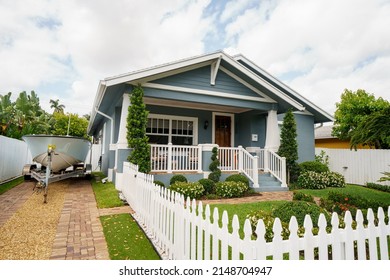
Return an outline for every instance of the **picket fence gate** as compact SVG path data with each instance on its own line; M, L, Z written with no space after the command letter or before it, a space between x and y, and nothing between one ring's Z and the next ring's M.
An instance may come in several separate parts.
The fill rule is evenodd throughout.
M353 221L350 212L346 212L344 219L345 227L339 228L340 221L337 214L333 212L331 222L332 228L330 234L326 230L327 223L324 214L320 215L318 223L319 230L317 236L312 233L313 225L310 215L306 216L304 223L304 236L298 236L298 224L296 218L292 217L289 225L290 237L283 241L282 234L282 225L278 217L273 225L274 236L272 242L267 242L264 237L266 230L263 220L259 220L255 232L257 237L252 239L253 231L249 220L244 221L244 238L239 237L239 221L237 215L232 216L232 232L229 231L229 219L228 214L225 210L222 215L221 227L219 209L215 207L211 217L210 205L203 206L202 202L186 199L180 194L154 184L152 175L139 172L136 165L126 162L124 166L124 181L126 185L122 190L123 195L135 212L134 217L153 243L164 259L191 260L224 260L233 259L264 260L270 258L276 260L287 259L296 260L300 259L311 260L317 259L324 260L332 259L337 260L343 259L350 260L356 259L389 260L390 222L386 222L384 210L379 207L376 219L371 208L367 212L368 225L363 224L364 217L361 211L357 212L355 230L352 226ZM389 217L390 213L390 206L387 210Z

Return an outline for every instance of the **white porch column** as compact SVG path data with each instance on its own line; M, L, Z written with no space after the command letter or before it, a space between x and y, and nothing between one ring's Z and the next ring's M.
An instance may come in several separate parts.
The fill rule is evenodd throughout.
M123 94L122 107L120 122L118 139L117 144L123 148L127 148L127 124L128 108L130 105L130 98L129 94Z
M277 152L279 148L280 144L280 135L279 131L277 115L277 111L275 110L272 110L268 111L267 123L266 134L265 149L268 149Z

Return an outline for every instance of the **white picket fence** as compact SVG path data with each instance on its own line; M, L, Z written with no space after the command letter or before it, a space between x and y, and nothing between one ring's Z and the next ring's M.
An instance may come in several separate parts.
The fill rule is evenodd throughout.
M185 200L183 196L153 183L153 175L149 175L139 172L137 166L126 162L124 166L124 179L126 185L121 192L135 212L135 218L145 231L164 259L190 260L199 260L256 259L263 260L269 258L278 259L329 259L330 254L333 260L345 259L350 260L356 259L385 260L389 259L390 222L385 223L385 214L382 208L378 209L377 220L370 208L367 215L368 225L364 226L362 212L358 211L356 221L357 227L353 230L351 213L347 212L344 218L345 228L340 228L337 214L333 213L331 222L332 228L330 234L326 230L326 220L322 213L318 221L319 229L317 236L312 234L313 224L310 216L306 216L304 223L305 232L303 236L298 235L298 224L295 217L291 218L289 225L290 235L287 240L282 240L282 226L280 220L276 218L273 227L274 237L272 242L266 242L264 237L266 228L263 221L259 220L255 232L257 237L253 239L253 233L249 220L244 221L244 238L240 238L238 216L234 215L232 221L232 231L229 231L229 219L228 214L225 210L222 215L221 226L219 209L215 207L211 217L210 205L203 206L202 202ZM390 216L390 206L386 212Z
M0 183L5 182L9 180L22 175L23 168L25 164L32 162L31 156L26 143L23 141L11 138L0 136Z
M390 171L390 150L359 149L358 151L346 149L336 149L316 148L316 154L319 155L323 150L328 157L329 155L329 167L331 171L337 172L343 175L347 183L363 185L371 182L380 184L389 185L390 182L377 182L378 179L383 176L382 172Z

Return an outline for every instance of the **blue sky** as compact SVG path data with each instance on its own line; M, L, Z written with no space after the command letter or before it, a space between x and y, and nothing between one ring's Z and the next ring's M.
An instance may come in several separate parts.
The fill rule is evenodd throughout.
M99 80L112 76L170 61L224 49L229 54L241 53L267 71L331 114L345 88L352 90L363 89L377 96L390 100L390 6L390 0L234 0L228 1L206 0L166 0L162 1L116 0L58 0L0 0L0 95L11 91L15 99L20 91L35 90L40 98L42 107L50 112L49 99L59 99L65 106L65 111L83 115L91 111Z

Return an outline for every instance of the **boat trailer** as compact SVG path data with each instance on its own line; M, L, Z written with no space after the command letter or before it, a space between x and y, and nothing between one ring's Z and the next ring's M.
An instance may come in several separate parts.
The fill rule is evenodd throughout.
M47 203L48 185L52 183L74 177L81 177L90 176L92 172L91 164L87 164L81 163L74 165L72 165L73 169L68 171L66 170L59 173L53 173L51 167L52 159L55 153L55 145L48 145L47 156L47 167L43 166L39 169L36 164L27 164L24 166L22 174L26 179L30 178L34 178L37 182L33 188L33 192L38 193L36 194L43 192L44 198L44 203Z

